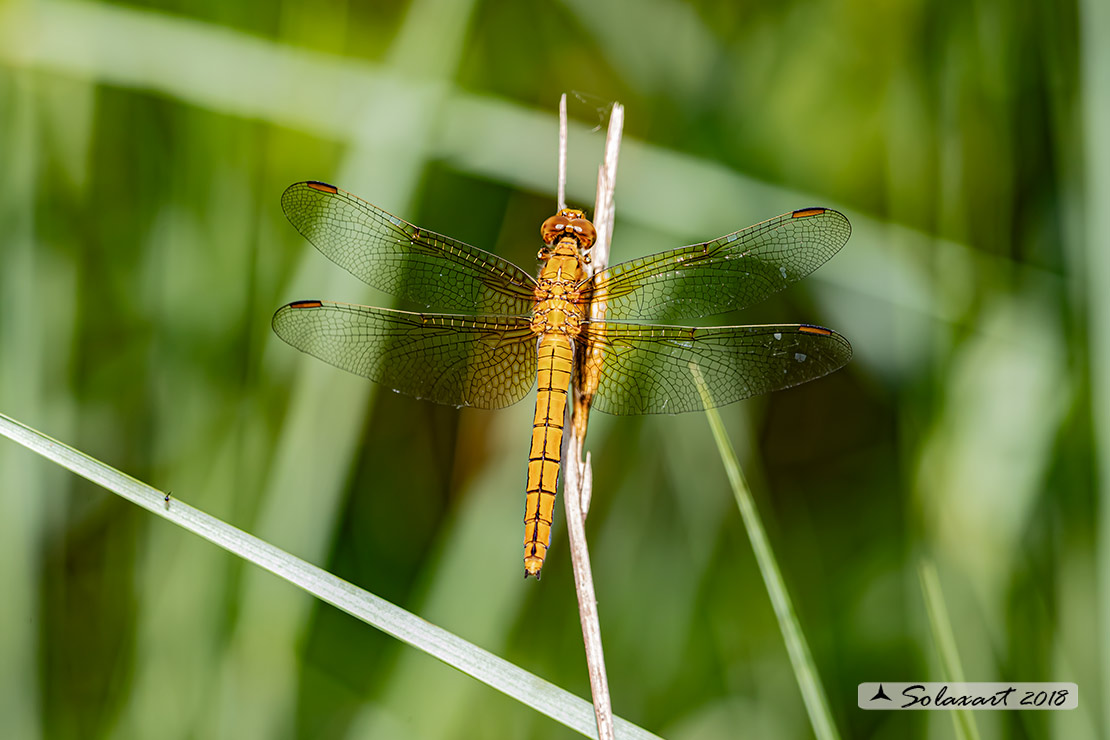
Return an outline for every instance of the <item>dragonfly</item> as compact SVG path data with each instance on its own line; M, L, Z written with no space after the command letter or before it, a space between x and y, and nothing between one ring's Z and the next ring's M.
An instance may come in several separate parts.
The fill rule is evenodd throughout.
M656 323L712 316L755 304L809 274L839 251L852 233L846 216L830 208L809 208L793 211L721 237L617 264L591 276L586 273L597 231L581 210L562 209L541 224L537 278L505 259L452 238L418 227L328 183L309 181L292 184L282 195L282 209L294 228L328 258L374 288L398 297L416 312L312 299L290 302L275 313L271 325L278 336L297 349L409 396L458 407L497 409L519 402L538 385L527 472L524 553L525 576L539 577L549 546L572 378L592 400L592 408L611 414L671 414L701 410L818 379L848 364L852 345L836 331L812 324L790 324L695 327Z

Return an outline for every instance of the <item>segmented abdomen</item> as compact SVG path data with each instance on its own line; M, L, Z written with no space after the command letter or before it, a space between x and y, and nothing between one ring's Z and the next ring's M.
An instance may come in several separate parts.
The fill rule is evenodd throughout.
M526 576L539 576L549 544L560 464L564 424L573 359L573 341L564 334L544 334L539 342L538 388L528 468L525 523L524 556Z

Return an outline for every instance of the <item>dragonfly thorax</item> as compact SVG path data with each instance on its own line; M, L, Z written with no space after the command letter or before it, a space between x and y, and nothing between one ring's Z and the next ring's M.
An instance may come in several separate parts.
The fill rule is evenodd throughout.
M550 299L541 303L534 312L531 321L531 328L534 334L541 336L555 334L577 336L581 330L582 314L581 309L576 305L568 301L560 299Z
M554 257L547 262L539 277L534 295L537 305L549 300L569 301L575 304L580 303L580 293L579 286L585 275L582 270L581 261L575 256L560 256Z
M554 246L545 247L542 267L538 276L535 294L536 303L532 319L532 331L540 336L549 334L578 335L583 311L578 288L586 276L583 270L581 252L577 239L566 235L559 238Z

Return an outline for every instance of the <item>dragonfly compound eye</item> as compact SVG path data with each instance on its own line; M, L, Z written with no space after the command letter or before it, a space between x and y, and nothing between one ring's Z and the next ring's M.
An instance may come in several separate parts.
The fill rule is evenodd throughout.
M596 230L591 222L583 218L578 218L570 222L569 226L575 233L582 249L587 249L595 243L596 239Z
M566 230L571 221L564 216L560 214L551 217L544 221L541 227L541 235L544 242L549 245L553 244Z

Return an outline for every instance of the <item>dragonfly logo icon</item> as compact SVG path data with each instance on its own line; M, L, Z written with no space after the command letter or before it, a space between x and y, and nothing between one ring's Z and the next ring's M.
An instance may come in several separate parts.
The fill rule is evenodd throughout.
M884 692L882 684L880 683L877 693L871 698L871 701L882 699L888 701L892 701Z

